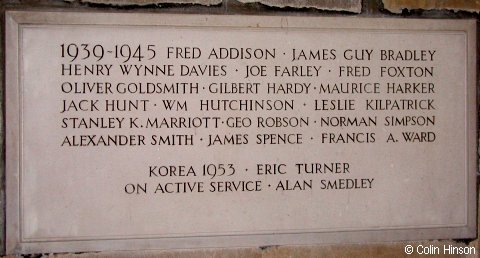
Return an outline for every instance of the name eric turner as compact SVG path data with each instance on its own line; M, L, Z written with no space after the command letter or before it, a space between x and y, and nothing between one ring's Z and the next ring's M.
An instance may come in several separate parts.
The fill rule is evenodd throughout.
M274 191L304 191L316 188L323 190L335 189L340 190L369 189L373 187L374 178L359 178L351 177L351 165L347 162L333 162L329 163L296 163L292 164L276 163L263 163L255 165L254 173L244 179L239 180L233 175L248 173L249 168L241 168L236 164L205 164L198 166L176 165L149 165L148 178L175 178L174 182L164 182L157 183L153 193L192 193L196 192L200 193L209 192L256 192L273 190ZM126 186L125 192L129 193ZM251 178L256 176L258 180ZM315 187L316 183L319 187Z

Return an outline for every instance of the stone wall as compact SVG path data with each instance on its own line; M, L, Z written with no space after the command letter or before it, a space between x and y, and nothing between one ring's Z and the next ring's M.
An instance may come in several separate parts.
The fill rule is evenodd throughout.
M4 18L5 10L17 9L42 10L92 11L113 12L126 11L133 12L170 13L232 14L239 15L249 14L266 15L317 16L351 16L374 17L421 18L455 19L460 18L479 18L480 6L480 0L319 0L171 0L27 0L3 0L0 4L0 34L2 38L0 50L0 84L4 84L5 57L4 52ZM444 257L477 257L480 250L478 239L450 240L436 240L415 242L356 244L307 246L274 246L237 249L192 250L160 251L112 252L70 254L38 254L29 257L176 257L180 258L207 257L249 257L262 257L266 258L283 257L420 257L421 255L406 255L404 249L407 244L415 246L419 245L444 247L443 245L467 246L476 248L477 255L448 255ZM5 211L4 156L5 146L0 151L0 166L2 172L0 178L0 252L5 253ZM0 119L0 131L4 132L4 120ZM2 97L4 87L0 87ZM4 137L0 138L3 147ZM5 108L1 105L3 115Z

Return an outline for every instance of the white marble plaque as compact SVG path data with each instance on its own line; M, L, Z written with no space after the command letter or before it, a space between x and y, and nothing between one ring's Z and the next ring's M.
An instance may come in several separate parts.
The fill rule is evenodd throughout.
M39 12L7 12L7 62L6 109L7 171L7 248L9 253L222 247L461 238L476 237L475 171L476 165L475 20L430 20L138 14Z

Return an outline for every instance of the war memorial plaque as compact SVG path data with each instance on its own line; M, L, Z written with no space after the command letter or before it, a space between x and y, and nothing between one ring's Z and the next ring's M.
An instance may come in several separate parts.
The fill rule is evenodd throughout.
M334 18L82 13L11 11L6 14L6 43L7 253L147 249L229 247L270 245L464 238L476 237L476 161L475 20L417 20Z

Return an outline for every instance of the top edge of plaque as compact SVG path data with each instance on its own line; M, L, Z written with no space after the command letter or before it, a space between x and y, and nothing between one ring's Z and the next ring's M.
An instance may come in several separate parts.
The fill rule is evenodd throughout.
M320 17L316 16L244 15L209 14L176 14L154 13L132 13L110 12L86 12L11 10L6 10L6 16L19 24L72 25L109 25L132 26L177 26L200 27L226 27L233 28L237 27L248 28L276 28L327 29L331 28L338 29L368 29L381 31L394 29L401 30L423 30L462 31L469 30L474 33L476 26L476 19L436 19L402 18L390 17L386 18L368 17Z

